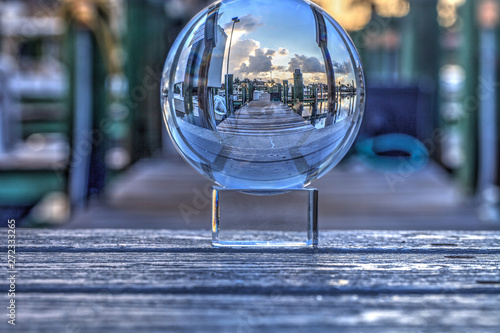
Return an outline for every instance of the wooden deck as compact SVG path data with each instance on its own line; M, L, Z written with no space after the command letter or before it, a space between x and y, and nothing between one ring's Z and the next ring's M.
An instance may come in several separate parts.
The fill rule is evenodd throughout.
M261 100L252 101L247 105L238 110L232 115L217 126L219 132L227 134L250 135L268 136L269 135L285 135L288 133L298 134L314 130L314 127L306 122L303 118L281 102L273 102L269 101L270 93L266 93L261 96Z
M472 199L463 195L444 170L432 162L422 170L414 170L402 167L399 171L378 172L370 169L352 156L311 185L319 189L319 228L323 230L500 230L500 224L486 224L477 219L476 205ZM91 202L89 209L77 215L67 224L66 228L122 228L189 229L198 230L211 228L211 183L176 155L167 159L156 159L140 161L109 186L104 196ZM314 133L313 126L280 102L270 102L268 96L263 96L261 100L251 102L218 125L219 133L230 137L222 151L217 137L206 137L197 132L201 129L196 126L188 127L186 133L192 133L192 142L197 142L200 152L223 156L231 164L233 160L246 161L260 153L261 162L276 161L274 146L284 147L292 142L293 133ZM283 216L294 214L286 204L277 202L273 209L262 213L270 215ZM268 172L283 173L283 166L279 164L265 163ZM262 169L246 171L251 179L259 179ZM336 140L334 133L326 132L330 140ZM286 158L293 160L293 156L284 154ZM283 139L279 136L287 132Z
M391 184L384 173L373 171L365 167L354 158L346 161L311 185L319 189L319 226L320 230L391 230L500 230L500 224L485 224L477 219L475 207L471 201L463 196L444 171L432 163L423 170L405 175L399 183ZM93 200L88 210L74 217L65 227L72 228L102 228L211 229L211 182L201 175L179 158L174 160L158 159L141 161L108 188L107 194L99 200ZM284 206L277 205L273 213L281 214Z
M16 233L17 248L16 313L16 327L7 324L7 291L0 296L4 320L0 324L0 332L121 332L342 332L498 332L500 325L500 274L498 268L500 257L500 232L419 232L415 231L391 232L323 232L320 236L320 247L315 250L229 250L211 249L209 236L203 231L130 230L32 230L18 229ZM2 265L0 285L3 290L8 290L6 265ZM2 253L7 253L5 230L1 238Z

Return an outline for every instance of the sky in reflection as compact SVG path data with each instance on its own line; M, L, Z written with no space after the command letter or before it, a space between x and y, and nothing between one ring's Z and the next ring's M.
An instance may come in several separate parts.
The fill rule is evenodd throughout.
M296 8L288 8L285 15L280 7L280 3L275 1L240 2L240 6L228 6L222 5L220 11L219 24L227 35L225 54L224 58L226 63L228 56L229 42L231 46L229 72L240 78L274 80L278 81L290 79L296 69L300 69L304 76L304 83L326 82L324 59L316 41L316 30L314 16L311 10L304 11L303 2L297 2ZM354 79L353 72L349 55L342 42L336 34L329 32L329 47L332 57L336 74L336 82L349 83ZM231 43L231 33L234 17L238 17L239 22L234 25L234 30ZM333 26L328 24L329 28L333 30Z

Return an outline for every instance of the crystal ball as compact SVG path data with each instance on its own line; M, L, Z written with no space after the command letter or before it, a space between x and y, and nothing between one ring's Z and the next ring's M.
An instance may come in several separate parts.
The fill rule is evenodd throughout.
M333 168L346 154L355 139L363 117L365 102L364 76L360 59L353 43L346 32L336 21L317 5L305 0L223 0L210 5L193 18L177 38L166 60L162 76L161 98L164 119L170 136L177 150L196 169L221 186L236 189L282 189L303 187Z

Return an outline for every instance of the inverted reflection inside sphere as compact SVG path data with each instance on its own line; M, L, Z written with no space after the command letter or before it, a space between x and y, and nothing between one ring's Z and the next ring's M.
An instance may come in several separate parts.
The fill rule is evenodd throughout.
M295 188L305 186L335 166L346 153L354 140L360 125L364 108L364 78L358 55L346 32L327 14L314 4L300 0L232 0L219 2L204 10L193 19L177 39L167 59L163 73L162 92L163 112L170 135L177 148L186 160L198 170L222 186L233 188Z

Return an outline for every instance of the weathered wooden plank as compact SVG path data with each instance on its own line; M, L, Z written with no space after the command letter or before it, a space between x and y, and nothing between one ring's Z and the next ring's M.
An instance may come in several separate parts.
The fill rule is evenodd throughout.
M219 132L228 134L249 135L259 135L272 136L277 134L281 135L302 133L314 130L314 126L306 122L303 118L288 107L281 103L268 101L263 104L265 105L253 106L256 102L262 104L262 101L250 102L248 106L243 107L217 126Z
M170 230L96 229L80 229L76 230L54 229L17 229L17 242L18 250L22 252L31 251L55 251L59 252L76 251L120 252L131 251L176 251L180 249L188 251L207 251L215 253L222 252L211 248L211 231ZM463 253L474 252L487 254L500 252L500 231L476 231L472 232L460 231L331 231L320 231L320 247L315 251L328 253L345 252L362 252L371 253L375 252L428 253ZM0 248L5 249L7 239L5 229L0 234L5 234L0 239Z
M323 232L320 249L314 250L231 250L211 249L209 231L125 230L34 230L16 229L17 267L16 292L17 324L14 329L0 322L0 331L45 332L330 332L496 332L500 324L499 308L500 304L500 232ZM5 260L7 232L3 231L0 242L2 260ZM5 292L0 297L0 302L8 302ZM0 280L0 288L6 290L6 281ZM0 273L6 276L6 268L2 267Z
M26 283L18 287L25 292L64 290L70 292L97 292L103 287L133 292L200 293L270 293L277 290L293 294L319 291L326 294L361 293L500 293L500 273L498 266L500 259L500 237L499 233L483 232L468 233L458 232L422 233L418 232L325 232L318 250L249 250L211 249L209 232L152 230L148 231L116 230L17 230L18 243L17 266Z
M345 295L329 296L317 294L301 296L293 296L277 293L268 296L252 295L179 295L157 294L135 295L119 293L104 292L99 294L56 294L23 293L18 296L18 323L12 331L21 332L157 332L305 332L407 332L411 333L424 332L474 332L495 333L500 325L498 313L499 295L476 295L472 297L457 295L383 295L371 296Z
M110 253L62 253L54 252L44 254L42 262L40 253L18 253L17 258L17 269L23 281L18 287L19 292L99 292L103 288L134 293L268 294L278 292L296 295L319 293L328 295L347 294L462 294L485 293L500 294L500 274L498 268L500 255L387 254L349 253L241 253L233 252L217 253L200 253L144 253L140 252ZM1 281L0 285L7 286L7 281Z

